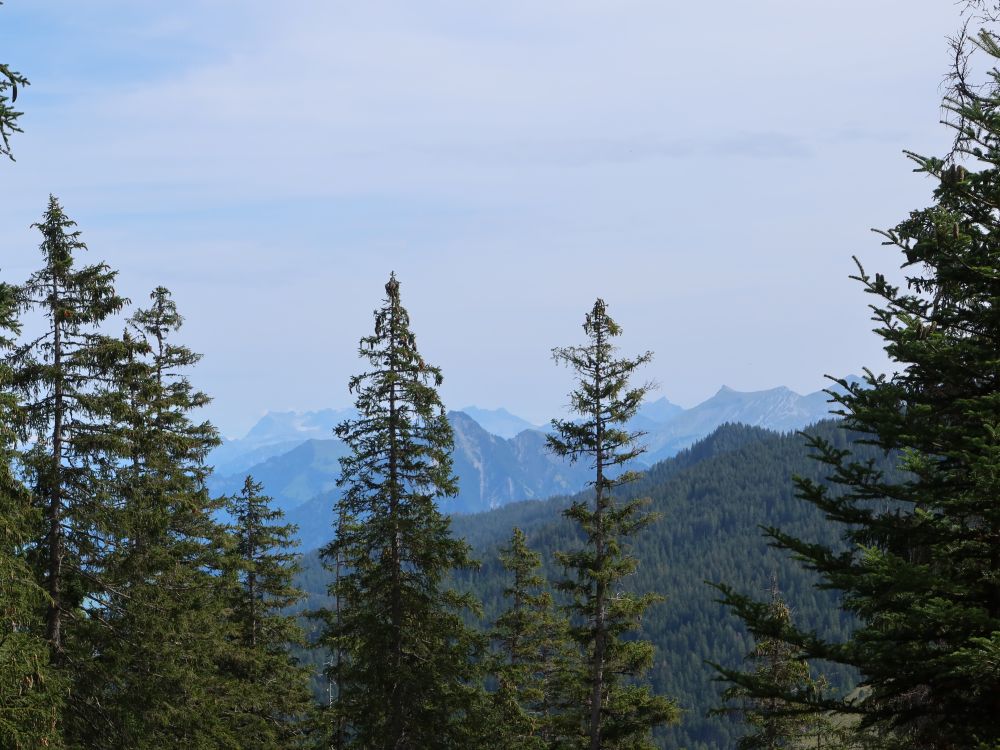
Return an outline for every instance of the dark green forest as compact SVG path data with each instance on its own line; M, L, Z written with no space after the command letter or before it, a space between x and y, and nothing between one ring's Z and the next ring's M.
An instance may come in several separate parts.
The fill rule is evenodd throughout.
M764 595L775 577L798 622L834 640L846 639L854 619L840 610L837 592L817 589L818 578L769 545L760 529L771 525L840 549L844 546L837 529L815 508L796 499L792 475L821 479L824 467L811 458L803 435L777 433L741 425L726 425L688 450L653 467L622 492L623 498L650 498L658 520L634 538L631 550L641 563L626 585L633 592L657 592L666 600L651 607L642 620L639 636L656 644L657 652L649 677L656 692L674 697L684 712L680 724L657 733L659 747L730 748L745 731L740 722L724 717L707 717L724 688L707 661L737 667L754 642L744 625L719 603L719 593L705 581L726 581L740 590ZM505 608L503 589L508 583L498 555L514 527L524 530L529 547L541 553L543 575L552 582L563 573L552 552L581 545L580 533L560 514L574 500L584 495L512 504L487 513L452 517L453 532L468 541L481 564L478 571L455 577L457 587L471 589L484 604L483 626L493 621ZM296 584L310 594L305 608L323 605L330 576L315 553L305 554ZM850 691L857 679L856 672L822 663L813 672L824 674L842 695ZM808 433L826 438L841 448L850 445L853 437L831 420L809 428ZM857 451L891 472L897 460L872 447L856 446ZM325 694L325 685L319 681L316 688Z

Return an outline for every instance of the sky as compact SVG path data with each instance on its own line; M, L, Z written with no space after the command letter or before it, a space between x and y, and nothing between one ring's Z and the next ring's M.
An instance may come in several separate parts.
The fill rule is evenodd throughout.
M691 407L720 389L756 390L785 385L803 394L824 387L824 376L888 368L851 260L894 277L902 259L869 230L893 225L929 202L933 185L901 153L944 154L951 140L940 113L949 36L961 23L958 5L938 0L768 0L703 3L656 0L324 0L89 0L7 0L0 9L0 59L32 81L19 98L24 132L12 141L17 163L0 163L0 280L20 282L39 265L37 222L54 193L90 247L85 259L119 269L119 292L141 305L156 285L169 287L187 321L178 339L205 356L190 378L214 399L207 413L226 436L240 436L267 410L306 410L350 405L346 380L363 367L356 350L394 270L423 356L443 369L442 397L449 408L503 406L537 424L564 410L573 377L551 361L551 347L583 343L583 315L600 296L623 329L621 351L656 353L645 373L672 402Z

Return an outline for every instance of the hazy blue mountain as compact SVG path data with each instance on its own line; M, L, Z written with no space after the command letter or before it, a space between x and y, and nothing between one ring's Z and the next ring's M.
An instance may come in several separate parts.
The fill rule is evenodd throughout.
M738 392L724 385L715 395L693 408L681 411L654 429L647 429L648 434L645 439L649 450L643 458L649 464L670 457L704 437L723 424L744 424L781 432L796 430L827 417L830 406L827 394L820 392L802 396L785 387L753 392Z
M553 455L546 449L545 434L535 430L526 430L509 439L491 434L481 427L478 422L463 412L449 412L449 418L455 434L454 467L460 481L460 494L451 508L452 512L476 512L498 507L516 500L537 499L581 489L589 479L590 469L583 463L574 464Z
M215 494L230 494L241 489L246 474L253 474L299 527L304 549L320 545L329 538L339 465L337 461L345 447L331 436L333 427L355 411L333 409L306 413L272 412L265 415L242 440L226 442L209 457L217 468L208 486ZM497 508L515 501L537 499L579 491L590 479L589 465L571 464L548 453L544 433L504 409L486 410L470 407L473 413L449 412L455 435L454 467L459 478L460 494L446 503L444 509L453 513L473 513ZM757 392L739 392L724 386L712 397L687 411L663 397L643 405L629 427L647 433L643 440L649 449L635 468L646 467L673 456L727 423L738 423L784 432L800 429L827 416L830 405L823 391L803 396L783 387Z
M522 431L532 429L537 430L545 428L533 424L522 418L511 413L504 408L490 409L482 409L475 406L469 406L459 410L474 420L484 429L488 432L504 438L512 438Z
M454 465L459 481L459 496L444 502L442 508L450 513L471 513L498 507L517 500L538 499L582 489L590 477L590 468L584 463L572 464L549 453L545 445L545 434L534 430L526 430L509 439L489 433L464 412L449 412L455 438ZM231 494L241 489L246 474L252 474L292 522L300 526L300 540L304 548L318 546L328 540L333 517L333 504L338 496L339 457L347 450L340 440L306 440L282 454L273 456L230 475L214 474L208 483L213 494Z
M673 419L684 411L683 407L671 402L666 397L662 397L654 401L649 401L642 404L639 409L637 416L653 423L665 423Z
M214 476L225 476L239 474L272 457L283 454L302 444L303 440L292 440L252 447L239 440L225 442L209 454L208 463L213 466Z
M332 440L334 426L357 413L354 409L325 409L311 412L268 412L260 418L243 438L226 440L209 454L206 462L213 467L216 477L225 477L237 474L245 474L248 470L272 457L284 454L308 440Z
M247 474L252 474L255 480L263 484L265 493L274 498L276 506L286 513L317 495L334 489L339 475L339 457L346 454L346 446L338 439L324 440L306 440L285 453L274 456L229 476L213 475L208 482L209 491L216 495L229 495L239 491L242 487Z

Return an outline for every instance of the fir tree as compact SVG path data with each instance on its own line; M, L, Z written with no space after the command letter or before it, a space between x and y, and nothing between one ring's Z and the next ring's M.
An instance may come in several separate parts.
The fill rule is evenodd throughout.
M857 278L875 300L871 310L896 372L890 376L867 375L863 385L838 381L845 392L831 391L849 428L865 442L899 457L903 478L885 475L870 463L817 437L809 442L830 471L829 483L797 480L799 495L843 527L848 549L843 552L769 528L771 538L821 575L822 585L842 590L844 607L860 619L860 625L847 642L830 642L794 628L783 628L766 605L729 591L728 601L758 637L780 637L808 656L850 665L861 671L865 700L851 702L820 696L811 704L861 715L861 727L901 746L933 749L995 747L1000 741L1000 540L1000 359L997 355L1000 338L1000 235L995 196L1000 174L1000 36L984 30L975 42L992 65L986 87L967 86L963 77L944 107L956 116L958 162L910 154L918 170L936 179L934 202L883 234L887 244L902 251L905 287L860 269ZM759 695L767 687L747 678L747 688Z
M22 399L27 428L33 443L18 456L19 468L32 490L34 506L42 515L41 535L32 546L35 566L47 594L45 633L55 664L63 663L67 648L67 624L87 620L84 605L98 606L105 593L99 579L102 558L106 551L108 478L119 458L108 430L107 365L119 354L118 344L97 332L96 326L108 316L119 311L126 301L114 292L115 273L103 264L75 268L73 254L86 248L56 199L51 196L43 221L35 226L42 234L43 267L20 289L19 307L23 310L39 310L46 324L40 337L14 350L8 358L14 388Z
M582 712L564 731L578 733L590 749L648 747L652 728L677 720L676 705L636 681L652 665L653 644L624 637L635 630L645 609L660 598L652 594L636 595L624 591L623 580L637 569L637 560L627 552L628 539L650 523L653 518L642 510L646 503L640 500L617 503L612 491L636 478L625 466L645 450L635 442L642 434L628 431L623 425L634 416L650 386L630 387L629 380L635 370L652 359L649 351L635 358L617 358L614 340L622 331L607 313L605 302L598 298L582 326L589 339L588 345L553 349L553 359L570 367L577 375L577 388L571 392L571 407L580 420L553 420L548 443L554 453L574 460L590 459L595 472L593 504L577 501L564 514L578 523L586 538L586 546L576 551L559 553L558 559L572 575L560 582L560 588L571 594L572 633L583 653L576 693L566 698Z
M17 428L21 420L16 397L9 391L10 373L5 363L0 363L0 746L20 750L47 746L53 748L61 746L56 724L61 696L56 678L49 666L49 653L43 634L44 591L37 583L24 555L26 547L40 518L31 507L30 494L10 470L19 436ZM14 289L0 282L0 350L7 350L14 344L10 336L20 332L16 317Z
M192 420L193 413L208 403L208 396L192 388L186 373L201 357L171 340L183 322L168 291L160 286L150 294L151 307L136 311L129 321L114 368L114 393L119 398L114 427L122 457L114 476L114 538L103 565L108 591L100 607L92 607L92 618L99 621L100 656L77 670L88 679L86 706L77 713L87 719L78 731L81 742L91 747L151 748L177 745L239 747L243 741L224 708L237 690L222 679L219 672L227 635L221 555L226 542L223 530L212 518L220 504L207 495L205 457L219 441L212 424Z
M322 551L327 560L340 560L344 568L333 592L340 604L340 622L328 617L327 644L344 653L334 711L344 720L348 747L400 750L433 747L475 747L476 733L483 730L474 716L483 701L476 662L482 639L464 624L462 614L477 607L472 597L445 589L444 580L452 570L472 567L468 545L451 537L449 519L438 510L436 502L457 494L456 480L452 472L452 432L436 389L442 382L441 372L420 357L394 274L386 285L387 298L375 314L375 333L360 340L359 353L370 368L349 380L359 417L337 426L337 433L352 452L341 460L343 495L339 503L340 522L336 539Z
M496 621L491 635L497 647L495 673L496 689L492 697L496 715L494 743L496 747L517 750L545 750L554 740L553 714L558 686L565 675L571 655L566 621L555 613L552 597L545 589L545 580L539 573L542 557L528 547L524 533L515 527L507 547L500 549L500 561L511 579L503 592L510 606Z
M713 665L735 682L721 696L731 705L712 711L717 714L738 714L749 727L752 733L740 738L737 747L741 750L774 750L805 747L829 750L838 750L849 747L842 736L845 732L839 729L832 718L823 712L802 707L788 702L782 695L814 695L825 688L825 680L812 678L809 664L800 657L795 647L778 638L762 638L746 658L756 666L752 673L755 684L774 686L771 695L759 695L740 684L742 674ZM772 582L770 617L785 628L791 625L791 611L778 590L776 582Z
M238 733L242 748L259 750L288 748L303 735L303 721L311 702L308 687L309 671L296 665L288 650L290 645L304 645L304 636L294 616L281 613L304 596L290 582L297 569L298 555L287 550L294 546L292 525L279 525L284 513L271 507L271 498L262 494L263 486L247 476L241 492L229 498L227 508L233 519L234 548L230 552L228 564L238 582L231 605L230 621L235 625L229 669L239 701L237 712Z

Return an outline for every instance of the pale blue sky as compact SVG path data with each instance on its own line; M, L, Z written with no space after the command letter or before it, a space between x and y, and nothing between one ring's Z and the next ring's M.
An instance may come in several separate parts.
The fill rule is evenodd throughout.
M240 434L267 409L309 409L349 404L345 381L359 366L355 341L367 332L389 270L397 271L423 354L445 370L444 398L450 407L502 405L538 423L562 408L571 378L549 360L550 347L580 342L582 316L599 294L625 329L625 350L653 349L658 356L648 372L672 401L691 406L726 384L745 391L785 384L803 393L823 386L823 372L846 373L885 363L858 286L849 280L852 253L883 272L899 264L867 228L891 225L928 200L931 183L911 173L902 148L941 154L950 136L938 123L948 36L959 26L958 7L939 0L773 0L688 3L641 0L384 1L130 0L8 0L0 9L0 58L30 77L15 164L0 164L0 275L18 282L37 264L37 237L30 229L53 191L80 225L92 257L120 269L121 291L139 302L160 282L171 289L188 320L184 340L206 356L193 379L216 399L209 414L227 435Z

